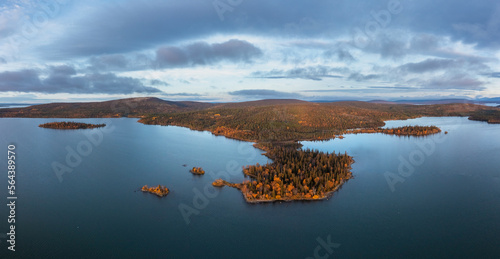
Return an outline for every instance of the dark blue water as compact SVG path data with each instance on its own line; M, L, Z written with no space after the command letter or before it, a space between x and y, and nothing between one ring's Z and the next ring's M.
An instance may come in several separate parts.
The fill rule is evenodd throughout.
M304 146L330 152L347 152L355 158L353 169L354 178L347 183L328 201L247 205L238 190L230 188L215 189L209 184L216 178L222 177L234 182L242 181L241 166L269 161L252 144L214 136L209 133L192 131L184 128L141 125L134 119L80 119L76 121L109 124L105 129L66 131L37 128L38 124L62 119L0 119L0 168L6 168L7 145L16 144L17 161L16 252L8 252L5 236L0 236L0 258L146 258L314 258L314 253L331 258L468 258L472 257L495 258L500 255L500 125L491 125L462 118L423 118L415 120L387 122L390 127L413 123L424 125L436 125L450 132L422 138L404 138L379 134L348 135L345 139L322 142L303 142ZM163 184L172 191L165 199L135 191L145 184L150 185ZM8 206L0 206L0 234L8 231ZM7 204L7 171L3 169L0 190ZM194 166L201 166L208 172L203 176L194 176L187 171ZM54 173L53 164L66 165L71 172ZM72 151L81 152L80 159L65 160Z

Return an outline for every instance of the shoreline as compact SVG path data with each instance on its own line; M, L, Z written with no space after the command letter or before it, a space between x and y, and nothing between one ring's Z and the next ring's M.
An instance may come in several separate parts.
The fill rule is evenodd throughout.
M363 133L359 132L357 133L352 131L372 129L373 128L353 128L355 129L337 130L334 135L332 131L332 136L323 138L319 137L316 138L312 137L298 138L291 140L273 141L276 142L292 142L299 143L303 141L327 141L339 138L340 139L344 138L343 134L344 135L359 134L372 134L379 133L388 135L392 135L402 137L423 137L435 134L441 133L441 129L436 133L427 134L423 135L414 135L410 134L408 135L388 134L381 132L365 132ZM208 132L218 137L222 136L226 138L235 140L239 141L248 142L255 144L266 142L274 142L269 140L261 141L254 139L245 139L240 137L232 136L228 136L220 133L214 132L216 130L204 129L200 129L192 128L188 125L172 124L153 124L141 122L142 118L138 117L136 117L140 119L136 121L144 125L167 126L171 126L184 128L195 131L202 132ZM487 121L470 119L471 116L418 116L404 119L388 119L383 121L384 125L378 128L384 131L387 121L404 121L422 118L447 118L452 117L463 118L467 118L468 120L480 122L485 122L489 124L500 124L500 122L491 122ZM317 131L315 132L309 132L312 133L322 133L322 131Z
M251 200L247 199L247 198L243 192L241 192L246 202L252 204L268 203L281 202L286 202L303 201L307 202L314 201L322 201L327 200L332 197L333 197L334 193L338 191L347 181L354 178L355 177L351 177L351 178L347 180L343 180L340 184L336 186L334 190L325 193L324 196L320 197L316 199L311 198L307 198L287 199L279 199L265 200L261 199L257 200ZM237 187L232 187L235 188Z
M106 124L95 124L79 122L69 121L64 121L62 122L50 122L42 124L39 124L38 127L43 128L61 130L71 130L88 129L92 129L106 127Z
M313 201L321 201L326 200L333 197L334 193L338 191L342 186L350 180L354 178L351 173L351 178L344 180L340 183L332 190L327 192L322 196L316 199L312 198L307 198L303 197L299 198L279 199L258 199L252 200L248 199L246 195L249 192L244 192L242 191L244 183L231 183L221 179L216 180L211 184L215 187L221 188L225 186L233 188L239 190L243 197L245 201L250 204L270 203L279 202L283 202L306 201L306 202Z

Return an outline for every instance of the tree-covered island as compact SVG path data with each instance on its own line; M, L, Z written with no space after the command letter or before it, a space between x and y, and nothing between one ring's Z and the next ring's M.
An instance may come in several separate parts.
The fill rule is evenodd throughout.
M272 163L264 165L250 165L243 168L243 173L251 179L239 184L229 183L221 179L217 179L212 185L218 187L225 185L239 189L242 193L246 201L251 203L281 201L306 200L318 200L325 199L332 195L341 185L352 177L350 170L354 160L346 154L330 154L308 149L304 150L296 150L300 144L294 143L260 143L255 146L267 151L266 156L273 160Z
M185 127L195 130L209 131L214 134L244 141L255 142L257 147L267 151L267 156L274 161L266 165L252 165L244 167L243 172L249 179L242 183L229 183L222 180L213 182L214 186L230 186L240 189L248 202L270 201L317 200L326 198L351 177L350 167L354 160L346 154L332 154L311 150L301 150L299 141L342 138L342 134L355 133L382 133L403 136L423 136L440 132L439 128L418 126L389 129L382 129L386 120L400 120L416 118L424 116L465 116L472 120L484 121L490 123L500 123L500 108L465 103L418 105L387 103L349 102L314 103L298 100L265 100L237 103L208 103L167 101L156 98L134 98L95 103L58 103L38 105L22 108L0 109L0 117L90 118L107 117L138 117L140 123L154 125L168 125ZM60 123L52 128L79 128Z
M43 128L60 129L88 129L104 127L107 125L105 124L91 124L75 122L51 122L49 123L41 124L38 126Z
M149 187L146 185L144 185L141 189L142 192L146 192L154 194L160 197L163 197L168 195L169 191L169 189L164 186L160 185L159 185L155 187Z
M189 171L193 174L198 175L204 175L205 173L205 171L200 167L194 167Z
M358 134L359 133L381 133L390 135L407 136L423 136L437 134L442 130L435 126L402 126L404 127L390 128L370 128L349 130L344 133Z

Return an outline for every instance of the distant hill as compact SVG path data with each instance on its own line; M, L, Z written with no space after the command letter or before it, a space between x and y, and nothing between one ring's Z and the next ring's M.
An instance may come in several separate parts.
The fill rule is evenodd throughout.
M438 104L442 104L463 103L499 103L500 105L500 97L496 97L494 98L489 98L467 99L436 99L428 100L430 99L412 100L396 100L392 101L380 100L374 100L368 102L375 103L390 103L411 104L425 105Z
M406 119L427 116L467 116L476 115L474 119L494 123L499 115L494 112L484 112L499 109L482 105L468 104L449 104L427 105L397 104L385 104L354 101L319 103L303 102L295 102L265 106L266 102L259 102L252 106L247 102L240 106L230 105L219 105L207 109L161 115L147 116L141 119L140 123L156 125L173 125L186 127L196 130L206 130L218 135L223 135L227 137L255 142L270 141L289 141L317 139L328 139L335 135L342 134L345 130L360 128L371 128L383 126L386 120Z
M197 102L178 102L168 101L152 97L143 97L141 98L132 98L100 102L76 103L53 103L37 105L21 108L16 108L0 109L0 117L47 117L70 118L89 118L112 117L138 117L145 114L159 114L175 112L195 110L209 108L214 104Z
M55 103L19 108L0 109L0 117L44 117L73 118L132 117L141 118L140 122L145 124L182 126L197 130L207 130L216 134L243 140L260 141L283 141L311 139L328 139L349 129L364 128L371 128L383 126L386 120L417 118L423 116L466 116L471 119L494 123L500 123L500 108L464 103L423 105L405 104L386 102L382 103L353 101L345 101L318 103L291 99L287 100L265 100L236 103L224 103L180 102L168 101L157 98L130 98L103 102L75 103Z
M245 102L225 103L214 105L215 108L235 108L254 107L270 106L279 105L300 104L308 104L311 102L301 100L293 99L263 99L265 100L249 101Z
M397 104L395 103L402 104L408 104L423 105L442 104L463 103L477 103L482 101L478 101L466 99L445 99L429 100L423 99L421 100L397 100L393 101L377 100L370 101L368 102L375 103L392 103Z
M16 103L0 103L0 108L3 107L9 107L24 106L22 107L31 106L29 105L31 104ZM32 104L31 105L35 105L36 104Z
M490 103L499 103L500 105L500 97L495 97L493 98L479 98L478 101Z

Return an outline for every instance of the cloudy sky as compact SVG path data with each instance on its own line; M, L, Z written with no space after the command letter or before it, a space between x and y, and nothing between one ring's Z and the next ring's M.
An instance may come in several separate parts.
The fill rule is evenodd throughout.
M239 101L272 98L295 98L307 100L374 99L422 99L500 97L500 2L492 0L465 1L461 0L372 0L360 1L338 0L285 0L144 0L96 1L53 0L41 1L19 0L1 0L0 8L0 102L28 102L107 100L126 97L153 96L171 100L226 101Z

